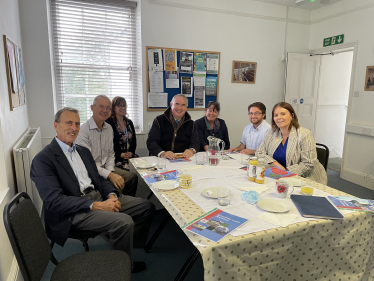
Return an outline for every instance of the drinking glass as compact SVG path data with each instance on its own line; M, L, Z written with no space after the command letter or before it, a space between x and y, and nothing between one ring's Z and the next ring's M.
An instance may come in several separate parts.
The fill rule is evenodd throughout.
M206 153L204 152L202 153L198 153L195 155L196 165L204 165L206 160L205 161L206 157Z
M312 183L308 183L308 184L304 181L302 181L301 186L301 192L303 195L312 196L314 192L314 185Z
M219 204L221 206L226 206L230 205L231 197L231 190L226 188L217 188L218 205Z
M165 158L161 158L161 157L157 159L157 169L160 170L166 170L166 166L167 160Z

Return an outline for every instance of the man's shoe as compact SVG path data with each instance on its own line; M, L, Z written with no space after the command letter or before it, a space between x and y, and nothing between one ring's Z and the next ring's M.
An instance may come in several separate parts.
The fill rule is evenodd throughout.
M132 273L136 273L144 271L146 268L146 263L144 262L133 262L133 266Z

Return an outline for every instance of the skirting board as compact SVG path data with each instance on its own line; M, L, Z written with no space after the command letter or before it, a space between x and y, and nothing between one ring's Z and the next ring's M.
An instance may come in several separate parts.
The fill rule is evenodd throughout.
M13 256L13 259L10 271L8 276L7 281L23 281L22 274L20 272L18 264L15 256Z
M344 168L342 167L341 173L340 175L342 179L349 181L362 186L371 190L374 190L374 176L362 173L361 172L350 169Z

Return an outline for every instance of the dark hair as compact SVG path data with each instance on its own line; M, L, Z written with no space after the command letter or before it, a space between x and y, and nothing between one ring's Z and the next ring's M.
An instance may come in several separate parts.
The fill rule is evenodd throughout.
M56 123L60 123L60 118L62 113L65 111L73 112L79 115L79 111L77 109L70 107L65 107L61 109L55 114L55 121Z
M274 120L274 112L277 107L280 107L285 109L288 110L292 117L292 119L288 129L291 130L291 129L293 125L296 129L299 128L299 125L297 116L294 109L293 108L289 103L285 102L282 102L275 104L272 110L272 127L273 131L277 131L275 130L279 129Z
M213 111L216 110L219 114L220 110L220 104L219 102L209 101L207 107L206 106L206 111L207 111L209 107L213 106Z
M251 104L248 107L248 114L249 112L251 107L258 107L265 116L264 115L264 119L266 119L266 107L263 103L259 102L255 102Z
M115 106L123 106L127 107L127 103L124 97L117 96L112 99L112 103L111 107L112 107L111 113L111 117L115 120L113 121L117 121L115 111ZM127 114L126 112L126 115L124 117L124 121L128 121Z

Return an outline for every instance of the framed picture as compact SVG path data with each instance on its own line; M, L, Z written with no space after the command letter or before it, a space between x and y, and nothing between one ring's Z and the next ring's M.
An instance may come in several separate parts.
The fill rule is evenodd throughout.
M246 83L253 84L255 83L257 67L257 63L255 62L235 61L233 61L232 70L232 75L231 82L234 83Z
M367 66L365 82L364 90L367 91L374 91L374 66Z
M25 81L23 69L22 54L21 49L16 45L8 38L3 34L6 69L7 74L8 90L10 105L10 110L12 111L18 107L25 104Z

